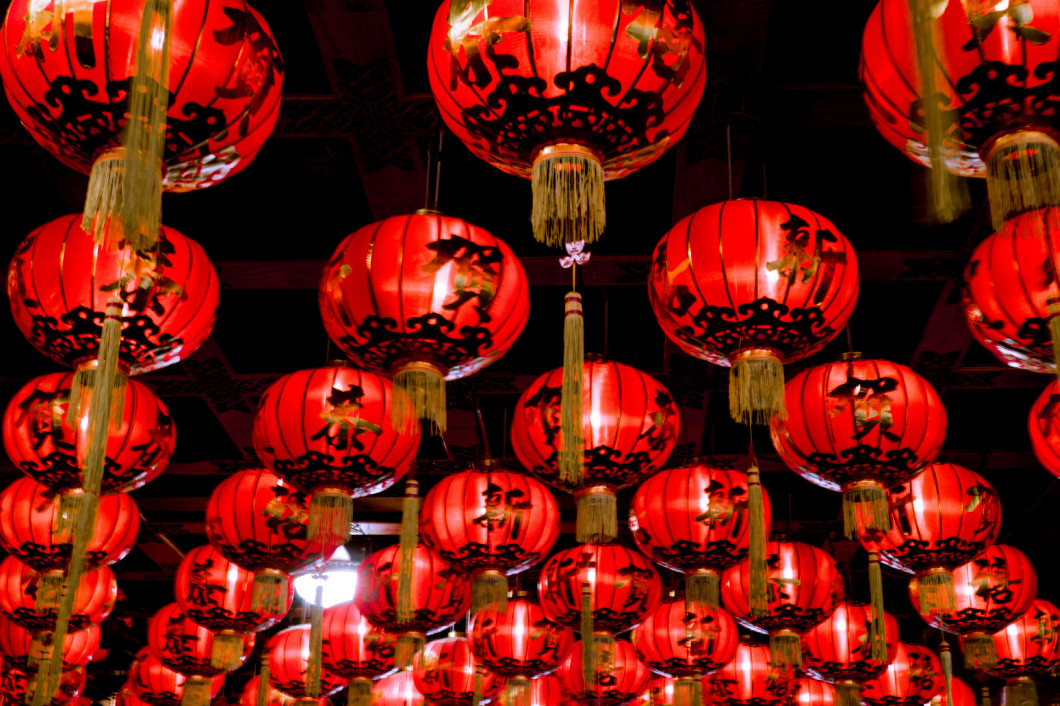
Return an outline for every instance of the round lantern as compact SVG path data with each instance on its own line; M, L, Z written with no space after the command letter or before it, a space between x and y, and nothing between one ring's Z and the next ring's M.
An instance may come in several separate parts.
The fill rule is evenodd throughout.
M259 706L258 697L258 690L261 682L260 678L251 678L246 683L239 697L238 706ZM263 706L295 706L297 700L267 685L267 692ZM319 698L314 706L331 706L331 702L326 698ZM309 705L309 699L305 703Z
M396 664L402 668L410 665L412 656L425 643L425 636L444 629L456 623L469 610L471 594L470 583L465 575L452 570L436 552L422 545L416 545L412 558L412 569L415 580L411 582L411 591L404 601L399 590L400 574L402 570L398 545L392 545L371 554L365 558L358 573L356 605L366 619L377 627L399 635L397 643Z
M28 630L49 630L54 628L60 597L59 591L66 576L62 570L41 574L10 556L0 563L0 614ZM110 614L115 606L117 598L117 585L113 571L107 567L82 573L68 622L68 628L72 633L102 623Z
M804 677L800 677L793 680L791 684L789 699L790 706L835 706L836 701L835 686L825 681Z
M667 677L654 677L649 681L647 686L638 698L633 702L633 706L674 706L675 702L675 695L676 687L675 680Z
M787 418L775 417L770 426L775 448L789 468L815 484L844 493L844 523L847 536L853 538L857 529L884 530L890 527L886 487L908 481L938 455L945 435L946 413L938 394L927 381L906 366L883 360L865 359L856 353L844 355L844 360L816 366L800 372L785 385Z
M951 689L949 694L944 686L940 695L935 697L929 702L931 706L978 706L975 694L972 688L962 680L955 676L951 678Z
M391 486L407 472L419 446L420 429L412 424L393 425L392 416L398 398L389 380L373 373L361 371L342 364L333 364L323 368L305 370L285 375L268 388L260 401L253 429L253 443L259 458L276 474L311 495L308 537L326 546L338 546L346 542L352 517L352 498L379 492Z
M374 626L362 614L354 601L325 608L322 615L322 666L330 673L349 682L350 706L367 706L371 697L372 681L395 671L396 636Z
M394 216L361 228L342 241L325 268L319 301L326 332L359 367L393 378L395 387L408 395L398 399L394 415L401 415L408 403L440 433L445 431L445 380L461 379L496 361L512 346L526 324L530 306L527 278L518 259L506 244L484 230L458 219L431 212L418 212L412 215ZM403 428L408 423L403 416L394 416Z
M565 441L562 435L561 415L562 367L537 378L523 393L517 402L512 428L512 444L516 455L527 470L544 482L574 494L578 509L575 541L607 543L617 537L616 491L634 484L663 465L675 446L680 426L678 409L667 389L648 375L621 363L591 357L583 365L581 432L584 446L584 471L581 477L564 477L560 471L560 458Z
M491 3L442 3L434 19L428 53L428 76L441 115L448 128L479 158L508 173L532 179L534 200L532 220L535 239L553 245L597 239L605 229L604 181L621 177L657 159L686 132L705 85L704 29L690 2L668 0L621 11L595 3L575 4L554 0L527 5L513 0L495 0Z
M434 549L454 568L473 575L472 613L476 613L490 603L507 601L508 586L506 576L520 572L541 561L551 550L559 535L559 511L557 502L546 486L532 478L506 471L489 469L471 470L447 476L428 491L419 514L419 537L425 545Z
M884 629L872 639L873 610L869 605L848 601L838 604L829 617L803 634L804 667L810 676L831 682L836 686L837 706L857 706L860 702L861 683L879 677L896 655L898 642L898 623L893 617L885 613L882 620Z
M187 617L176 603L170 603L157 611L148 622L147 644L151 654L166 667L185 676L211 678L226 672L212 664L213 644L213 633L195 623ZM254 634L244 634L241 663L245 663L254 647Z
M5 706L19 706L25 703L28 692L33 689L36 682L34 671L0 659L0 702ZM81 696L87 681L86 670L82 665L62 671L58 688L51 702L51 706L59 706L73 703Z
M6 619L0 619L0 652L15 664L34 667L38 665L44 668L54 646L52 633L48 631L29 631ZM93 625L76 632L68 632L63 641L62 669L67 670L89 663L100 646L101 640L101 630L97 625Z
M539 676L528 682L529 694L528 700L522 701L517 700L511 689L511 681L507 682L505 688L500 689L496 698L497 706L517 706L521 704L525 706L557 706L562 703L564 696L562 686L558 678L553 674Z
M507 680L507 691L510 695L514 688L526 689L533 678L554 671L565 657L574 641L574 631L551 622L541 606L523 599L510 600L505 606L492 604L472 615L469 626L469 640L476 659L489 671Z
M669 338L689 355L731 368L729 393L730 413L737 422L764 424L784 409L783 364L805 358L821 349L842 330L854 309L859 287L857 262L851 245L830 221L801 206L779 202L744 199L711 204L678 222L655 247L648 289L657 320Z
M63 217L38 228L21 243L11 263L8 275L8 293L15 322L29 342L48 357L71 368L96 359L108 300L118 296L123 302L119 370L128 376L156 370L187 358L211 335L219 299L219 278L201 246L173 229L160 227L158 250L131 254L128 250L105 250L81 229L81 215ZM2 29L9 32L16 5L25 5L27 0L18 0L9 7L8 23ZM130 12L137 6L130 0L125 0ZM5 65L0 54L0 71Z
M3 417L3 446L12 462L25 474L56 492L82 488L83 473L90 442L87 427L70 419L70 399L74 373L51 373L33 379L22 387L9 402ZM131 380L125 383L121 417L108 430L101 493L109 495L137 489L159 475L168 463L174 449L176 430L167 408L145 385Z
M1060 609L1048 601L1036 598L1022 615L992 636L998 659L996 666L989 671L994 675L1007 680L1004 692L1005 704L1038 703L1033 676L1049 676L1060 662Z
M776 667L772 664L768 647L741 641L734 651L734 657L719 669L703 679L704 703L709 706L778 706L785 702L791 691L791 671L784 667Z
M374 683L371 702L372 706L426 706L426 701L423 695L415 686L412 670L401 670L394 674L383 678Z
M721 583L721 602L738 622L752 629L767 632L770 637L770 662L779 667L801 667L802 659L800 633L825 619L838 601L842 600L844 592L842 577L832 556L817 548L800 542L772 541L766 544L766 579L768 587L767 613L762 616L753 616L750 603L750 565L747 559L725 571Z
M416 687L432 706L467 706L478 703L478 699L487 700L492 698L500 687L500 680L480 665L474 656L468 639L460 637L449 637L430 642L416 654L413 664L413 677Z
M642 693L651 678L651 673L644 663L639 660L634 646L626 640L610 640L595 644L592 677L591 681L587 680L583 663L583 649L581 641L576 642L556 672L562 687L571 702L596 706L624 706Z
M345 686L345 680L321 667L319 681L319 694L308 693L310 679L311 625L303 624L287 628L270 637L265 649L269 659L270 681L273 687L287 695L299 699L313 699L332 695Z
M976 247L964 272L964 294L963 305L966 319L973 337L1006 365L1036 372L1049 373L1055 370L1049 323L1051 316L1049 302L1060 298L1047 242L1044 238L1008 238L996 233L990 235ZM1042 219L1046 212L1035 212L1018 217L1022 219ZM1046 218L1045 223L1052 223L1055 218Z
M862 686L862 702L867 706L921 706L944 691L945 682L940 661L932 651L923 646L906 644L899 641L895 656L880 676L865 682Z
M1043 391L1031 409L1028 421L1028 428L1035 456L1044 468L1055 475L1060 477L1060 422L1060 393L1057 386L1057 381L1053 379Z
M128 683L132 694L142 701L153 706L207 706L212 698L217 696L224 684L224 676L217 676L212 679L190 678L167 668L144 647L138 652L129 669ZM194 690L193 694L185 695L185 690Z
M77 490L58 495L43 484L22 477L0 492L0 543L7 552L33 568L43 571L63 570L69 563L73 541L73 508L67 504L69 496L83 495ZM96 515L95 529L85 551L84 562L89 570L117 562L130 552L136 541L140 523L138 509L130 495L120 493L100 498Z
M934 627L961 635L966 666L971 669L993 668L997 658L991 634L1013 621L1029 608L1036 596L1038 584L1036 571L1024 553L1009 545L993 545L984 550L977 558L952 570L955 603L952 611L947 607L926 608L919 603L920 592L915 578L910 582L909 593L914 607L925 621Z

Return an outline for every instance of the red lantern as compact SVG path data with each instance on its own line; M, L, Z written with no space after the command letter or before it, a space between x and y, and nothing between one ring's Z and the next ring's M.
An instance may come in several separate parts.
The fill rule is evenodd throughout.
M551 620L574 630L582 630L582 603L587 597L592 610L593 630L615 634L627 631L641 623L658 605L662 590L660 579L655 569L641 554L618 545L583 544L560 552L552 556L542 569L538 581L538 595L546 616Z
M337 364L322 368L299 371L280 378L262 396L253 429L253 442L259 458L279 476L311 495L308 536L326 546L338 546L345 542L352 519L352 498L379 492L391 486L407 472L419 446L420 429L413 425L394 425L391 418L396 399L390 381L378 375Z
M132 694L142 701L153 706L182 706L184 691L194 683L192 679L167 668L158 659L151 655L149 649L145 647L138 652L129 669L128 683ZM196 699L197 703L207 703L219 693L224 683L224 676L217 676L210 680L201 682L204 686L202 697L206 702Z
M362 615L354 601L324 608L322 618L322 666L330 673L349 682L351 706L367 706L371 697L372 681L395 671L396 636L374 626Z
M529 681L529 700L524 702L517 701L511 689L511 682L507 682L507 687L499 690L496 700L499 706L515 706L521 702L528 706L558 706L563 703L564 696L561 684L557 676L549 674L537 677Z
M0 614L28 630L49 630L54 628L60 596L58 592L65 577L63 570L57 570L43 574L35 571L12 557L7 557L0 564ZM117 584L112 570L108 566L82 574L69 619L69 631L74 632L102 623L111 614L117 599Z
M774 667L771 661L769 647L741 642L734 651L734 657L726 664L702 680L706 706L780 706L790 694L792 675L788 668Z
M373 706L426 706L426 700L416 687L411 670L402 670L390 676L385 677L377 681L373 689L371 702Z
M941 694L932 699L930 703L931 706L978 706L974 691L962 680L955 676L951 678L952 692L948 694L945 685Z
M766 579L768 586L767 614L760 617L753 616L750 605L750 566L747 559L726 571L721 582L721 602L738 622L752 629L768 632L770 637L771 663L781 666L801 667L800 633L824 620L844 594L842 577L832 556L817 548L800 542L772 541L766 544Z
M905 366L887 361L860 358L860 354L846 354L844 360L804 369L786 384L787 419L775 418L770 427L775 448L789 468L819 486L844 492L844 517L847 536L853 538L857 529L882 530L890 528L886 488L909 480L938 455L945 435L946 413L939 396L927 381ZM867 510L858 514L858 505L867 505Z
M790 691L789 706L835 706L835 687L827 682L805 677L793 679Z
M428 491L419 514L419 536L425 545L434 549L454 568L473 574L473 613L496 601L506 601L508 589L506 576L520 572L541 561L551 550L559 536L559 509L556 501L546 486L532 478L500 470L487 469L466 471L445 477Z
M127 119L124 95L134 73L142 5L131 0L111 1L102 10L93 3L67 4L61 18L53 18L53 11L28 0L17 0L9 6L3 29L4 52L0 56L0 71L9 101L23 124L38 143L72 169L87 173L94 162L107 159L118 147ZM229 0L215 8L200 0L173 7L170 44L172 48L164 165L164 187L171 192L206 187L244 169L258 152L278 118L283 74L283 61L263 18L245 3Z
M804 668L813 677L828 681L835 685L838 706L856 706L860 701L860 683L876 678L883 673L896 654L899 641L897 620L885 613L882 621L884 629L876 634L877 644L872 638L873 609L868 605L847 601L838 604L829 617L803 634Z
M512 444L516 455L527 470L544 482L574 494L578 509L576 540L580 542L596 541L605 543L617 537L616 491L634 484L663 465L675 446L680 426L678 409L667 389L649 376L629 366L601 359L588 359L583 366L581 431L584 445L584 472L581 478L563 478L558 467L563 446L560 409L563 369L559 368L539 377L525 390L517 403L512 428Z
M200 626L187 617L176 603L170 603L157 611L149 620L147 644L151 654L167 668L189 677L214 677L225 672L211 663L214 636L212 632ZM244 634L241 664L246 661L254 647L254 634Z
M51 632L45 631L31 632L20 627L11 621L0 618L0 651L15 664L23 666L46 665L53 646L53 636ZM102 632L98 626L93 625L79 631L68 633L63 642L62 669L67 670L89 663L100 646Z
M558 669L556 674L570 701L579 704L591 704L595 706L624 706L643 692L651 677L651 673L645 664L639 660L634 646L626 640L615 640L595 644L593 683L586 683L582 660L584 651L580 640L576 642Z
M19 390L7 406L3 419L4 448L12 462L28 476L55 491L82 488L83 473L90 442L87 426L71 422L68 415L74 373L51 373L33 379ZM129 379L125 384L121 418L108 431L101 492L108 495L137 489L159 475L168 463L174 449L176 430L167 408L146 386Z
M0 702L5 706L19 706L25 703L27 695L36 676L31 671L7 661L0 660ZM53 706L72 703L81 696L87 680L85 667L78 666L68 670L64 670L61 674L59 686L51 702Z
M1021 616L994 634L993 641L998 658L997 665L990 670L992 674L1007 680L1004 693L1004 703L1037 703L1035 685L1032 676L1049 676L1060 662L1060 609L1048 601L1036 598Z
M508 692L518 683L526 689L533 678L554 671L565 657L574 641L573 631L550 621L543 608L537 604L523 599L508 601L503 610L499 604L492 604L472 615L469 627L469 637L473 653L479 662L489 671L508 680Z
M675 693L676 689L675 680L667 677L654 677L648 683L647 687L641 694L632 704L634 706L674 706L675 702Z
M690 607L681 599L661 602L631 633L631 640L640 658L651 671L666 676L686 680L720 668L736 655L738 639L736 625L729 613L722 609L714 609L706 606Z
M500 681L496 676L479 665L466 638L450 637L430 642L415 655L413 666L413 677L416 687L432 706L466 706L477 702L476 697L485 700L492 699L500 687Z
M689 2L673 0L617 10L597 3L568 3L556 0L529 5L513 0L495 0L491 3L442 3L435 17L428 53L428 74L441 116L449 129L479 158L508 173L532 179L534 196L533 227L536 240L562 246L563 242L595 241L604 231L604 180L620 178L658 158L686 132L705 85L704 29Z
M1030 412L1028 422L1028 428L1035 456L1045 469L1057 476L1060 476L1060 405L1060 393L1057 386L1057 381L1052 380L1037 399Z
M260 678L251 678L246 683L239 697L238 706L258 706L258 690L260 682ZM296 700L269 686L264 706L295 706ZM315 706L331 706L331 702L326 698L319 698Z
M932 651L922 646L905 644L899 641L895 656L880 676L866 682L862 686L862 701L867 706L921 706L944 691L945 682L940 661Z
M676 224L655 247L648 289L657 320L669 338L689 355L731 368L729 401L732 418L739 422L764 424L784 409L783 364L804 358L820 350L843 329L854 308L859 288L857 261L849 241L826 219L799 205L751 199L710 204Z
M977 246L964 272L964 308L966 319L973 337L1006 365L1036 372L1049 373L1055 370L1049 325L1049 302L1060 297L1046 239L1040 238L1007 238L995 233L990 235ZM1020 219L1043 219L1043 228L1055 221L1055 215L1045 218L1047 211L1024 214Z
M1025 554L1013 547L1005 545L993 545L984 550L977 558L953 570L954 602L952 611L945 607L925 607L920 604L916 577L910 582L909 593L914 607L929 625L953 633L961 635L966 664L970 668L992 668L996 661L994 643L990 635L1014 620L1029 608L1036 595L1038 584L1036 572Z
M310 675L309 663L311 647L310 625L302 624L287 628L270 637L265 649L269 658L270 682L274 688L296 699L324 697L334 694L345 686L345 680L321 667L319 696L311 696L306 692Z

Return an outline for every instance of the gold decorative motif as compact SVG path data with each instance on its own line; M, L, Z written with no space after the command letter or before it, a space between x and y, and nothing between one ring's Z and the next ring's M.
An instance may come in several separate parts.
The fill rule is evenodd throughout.
M502 41L505 32L526 32L530 27L530 20L524 16L500 17L491 17L487 15L483 21L477 24L472 24L479 15L491 4L493 0L451 0L448 17L449 31L445 45L446 49L456 56L462 46L469 60L478 55L480 41L485 38L489 48Z
M43 61L43 46L47 44L48 50L55 53L61 42L67 16L72 15L75 49L79 63L85 68L94 68L96 64L92 37L94 8L96 4L105 0L31 0L25 19L25 29L16 49L17 57L28 55Z

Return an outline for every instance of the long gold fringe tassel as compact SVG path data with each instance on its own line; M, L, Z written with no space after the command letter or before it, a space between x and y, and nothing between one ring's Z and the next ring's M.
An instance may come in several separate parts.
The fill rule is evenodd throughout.
M582 406L584 359L584 320L581 295L571 290L566 296L565 303L563 372L561 394L561 433L563 444L559 458L559 476L561 481L571 487L579 486L584 476L584 466Z
M749 587L750 599L749 603L751 616L755 618L765 617L768 613L768 586L766 574L766 523L763 493L759 470L756 466L751 466L747 472L749 492Z
M684 678L675 680L674 687L674 706L701 706L703 699L701 681L697 679L687 679Z
M592 586L589 581L583 581L581 588L581 599L580 628L582 644L582 660L583 678L585 693L589 693L594 682L596 670L595 658L593 605Z
M882 577L882 573L878 554L870 551L869 558L870 604L871 618L869 635L870 643L870 657L873 661L886 664L887 660L886 614L884 608Z
M1048 302L1048 309L1050 317L1049 321L1054 363L1057 379L1060 380L1060 301L1051 298ZM1050 255L1051 259L1055 256ZM1052 245L1049 250L1052 251Z
M322 624L323 602L323 584L318 584L313 605L311 610L310 647L309 656L307 664L306 693L311 698L319 697L321 690L322 656Z
M720 577L716 573L705 570L698 570L686 576L686 603L692 611L703 605L715 609L720 606Z
M428 432L438 436L444 434L447 427L445 378L438 369L426 363L412 363L398 371L393 378L394 389L404 394L394 394L391 410L391 419L395 427L402 430L407 430L411 422L417 418L429 421Z
M476 664L472 701L472 706L479 706L483 698L484 680L484 668L480 665Z
M530 680L524 676L517 676L507 680L505 698L503 702L503 706L531 706L532 702L532 685ZM548 706L543 704L539 706Z
M348 538L353 516L353 499L347 492L337 489L318 489L311 495L308 521L307 536L310 541L315 541L326 547L335 547L343 545Z
M567 243L581 241L595 243L606 229L605 194L605 173L600 159L587 147L571 144L556 144L544 148L534 161L532 172L533 210L531 220L535 241L555 247L562 247Z
M889 501L886 490L878 481L864 480L855 482L843 488L844 531L847 538L856 540L859 530L868 533L885 532L891 529Z
M575 491L576 515L576 542L583 543L607 544L615 540L618 534L617 499L614 490L605 485L597 485Z
M35 605L35 611L43 616L56 612L60 604L63 586L65 582L65 576L61 570L54 570L40 573L36 588Z
M354 678L349 683L347 689L347 706L370 706L372 693L372 683L371 679L365 678Z
M770 633L770 642L771 666L777 669L782 669L792 668L798 670L802 668L802 660L801 639L798 634L790 630L784 629Z
M841 681L835 683L836 706L861 706L861 686L857 682L847 681Z
M181 706L209 706L211 698L212 683L211 679L198 676L192 676L185 679L182 688Z
M410 622L414 618L412 596L415 568L415 552L419 539L418 528L420 501L418 494L419 483L414 480L407 480L402 509L402 521L400 530L398 584L396 615L399 624Z
M413 660L416 654L422 649L426 642L425 636L421 633L407 632L398 636L395 651L395 666L399 669L405 669L412 666Z
M986 179L992 219L996 232L1006 237L1025 233L1025 229L1019 228L1023 221L1016 216L1049 207L1060 205L1060 145L1048 134L1031 130L1020 130L1000 137L988 148L986 162Z
M219 632L214 634L211 655L211 668L228 672L239 668L242 664L245 644L243 635L235 632Z
M762 425L769 424L776 414L784 415L785 394L783 365L772 350L764 349L753 349L738 353L730 359L729 401L731 418L738 423Z
M1038 706L1038 697L1035 683L1030 677L1021 677L1008 680L1002 691L1002 702L1003 706Z
M502 613L507 610L508 594L509 589L507 576L499 570L491 569L475 574L472 584L472 597L471 610L472 614L477 613L485 607L496 604L497 610Z
M956 610L953 575L945 569L939 569L920 574L915 579L921 614L929 615L933 613L953 614Z
M953 662L949 644L947 640L943 637L940 647L940 661L944 680L945 692L945 702L940 706L952 706L953 680Z
M269 656L265 653L261 658L261 668L258 677L256 706L268 706L269 702L269 693L271 689L270 676Z
M983 633L973 633L964 637L962 643L966 668L971 670L988 671L996 667L998 658L994 641L991 635Z
M255 572L252 587L251 610L276 615L283 613L287 605L289 584L287 575L277 570L269 569Z

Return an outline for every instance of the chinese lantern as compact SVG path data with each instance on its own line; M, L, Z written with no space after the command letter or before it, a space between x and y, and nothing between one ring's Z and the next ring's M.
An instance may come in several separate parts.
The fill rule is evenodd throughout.
M12 557L6 557L0 564L0 614L28 630L44 630L54 628L59 598L55 591L62 586L63 570L57 570L43 574L34 570ZM101 568L81 574L68 624L70 631L78 631L103 622L111 614L117 599L117 585L114 574L109 567Z
M898 641L898 623L889 613L883 616L884 629L873 634L871 624L874 618L871 606L851 601L840 602L827 619L803 633L804 668L810 676L831 682L836 688L837 706L857 706L860 702L861 684L881 675L896 655Z
M9 662L0 660L0 703L4 706L19 706L25 703L28 693L32 692L37 679L32 671ZM55 706L73 703L81 696L87 681L86 670L82 665L62 672L58 688L51 702Z
M259 706L258 693L260 678L251 678L246 683L238 701L238 706ZM296 700L269 686L267 693L261 706L295 706ZM330 701L326 698L319 698L315 706L331 706Z
M379 492L391 486L407 472L419 446L420 431L416 425L392 423L392 412L400 396L395 394L390 381L378 375L333 363L327 367L300 371L283 376L267 389L260 401L253 429L253 442L259 458L277 475L311 495L308 522L308 537L325 546L338 546L346 542L352 517L352 498Z
M790 706L835 706L835 686L825 681L804 677L792 679L788 702Z
M562 490L574 493L577 506L576 541L608 543L617 537L617 518L616 491L634 484L663 465L675 446L680 426L678 409L667 389L649 376L627 365L592 357L583 364L580 428L583 447L584 471L573 476L561 473L560 460L566 440L563 434L560 405L563 382L562 367L539 377L524 391L517 403L512 428L512 444L516 455L527 470L541 480Z
M706 76L703 27L690 3L678 0L618 8L592 3L569 3L553 0L528 5L512 0L485 2L443 2L434 19L428 53L428 74L439 111L448 128L479 158L508 173L531 179L534 199L532 221L535 240L553 245L598 239L605 229L604 180L618 179L656 160L685 133L702 94Z
M954 593L954 610L943 607L924 607L920 603L916 577L910 583L909 592L912 605L929 625L961 636L966 666L970 669L991 669L996 663L997 656L991 634L1013 621L1029 608L1036 596L1038 584L1036 572L1025 554L1012 546L995 544L987 548L977 558L952 570Z
M1030 412L1028 420L1028 428L1035 456L1044 468L1055 475L1060 477L1060 423L1060 394L1057 387L1057 382L1053 379L1037 399Z
M858 530L886 530L890 527L886 487L906 482L937 457L945 436L946 412L938 395L926 380L905 366L884 360L866 359L855 353L844 355L844 360L815 366L799 373L785 385L787 418L776 417L770 425L774 446L788 467L816 485L844 493L844 523L847 536L853 538Z
M718 670L737 654L738 634L733 618L724 610L701 606L689 606L682 600L661 602L631 633L631 640L640 658L651 672L676 679L674 697L675 706L697 706L703 701L699 680L704 674Z
M526 701L516 701L509 683L506 687L499 690L496 700L499 706L556 706L562 703L564 695L560 681L555 675L548 674L536 677L528 682L529 695Z
M227 560L220 551L210 545L198 547L187 553L177 570L174 593L177 605L187 618L213 632L212 666L225 671L238 668L244 660L244 634L262 631L276 624L286 615L293 601L290 579L281 594L286 599L280 606L265 604L259 609L253 610L254 574Z
M192 679L185 686L195 683L209 684L209 679L227 671L212 665L213 633L190 620L176 603L170 603L157 611L148 621L147 644L152 656L157 659L166 667ZM248 633L243 636L243 643L240 664L244 663L253 649L255 640L253 634Z
M395 671L396 636L374 626L362 614L354 601L335 605L324 609L322 615L322 666L330 673L349 682L349 706L368 706L372 689L372 681Z
M745 199L711 204L678 222L654 248L648 291L657 320L669 338L687 354L730 368L729 404L732 418L738 422L764 424L785 408L783 364L800 360L820 350L843 329L854 308L859 288L857 261L849 241L826 219L805 207L779 202Z
M9 402L3 417L3 443L9 458L25 474L56 492L82 488L90 440L87 427L70 418L70 398L75 374L59 372L40 376L25 384ZM168 463L174 449L176 430L167 408L147 387L130 379L125 386L121 417L108 429L100 493L109 495L136 489L159 475Z
M390 377L406 397L398 397L393 408L395 424L407 428L405 409L408 404L439 433L445 433L445 381L466 377L497 360L512 346L526 324L529 310L528 284L521 263L508 246L488 232L459 219L432 212L419 212L410 215L396 216L362 227L341 242L325 268L319 297L322 319L329 335L357 366Z
M749 474L697 464L692 464L661 471L650 477L637 488L630 505L630 528L637 546L657 564L686 575L686 597L694 604L705 603L712 607L719 607L719 585L721 573L747 556L752 532L751 493ZM763 545L771 523L771 508L767 493L759 486L762 498L762 520L760 529Z
M766 580L768 588L767 614L756 617L750 609L750 565L746 560L728 569L722 577L721 586L722 603L738 622L752 629L768 632L770 637L770 662L779 667L801 667L802 659L800 633L825 619L838 601L842 600L844 592L842 577L832 556L818 548L800 542L772 541L766 545Z
M862 702L867 706L921 706L944 691L945 684L941 664L933 652L925 647L917 645L912 645L899 642L894 658L880 676L865 682L862 686Z
M33 667L46 661L54 646L54 639L52 633L44 630L31 632L6 619L0 619L0 652L14 664ZM94 624L76 632L69 632L63 641L62 656L62 669L67 670L87 664L99 648L101 640L101 629Z
M1036 372L1047 373L1055 371L1049 321L1052 317L1048 303L1060 297L1047 240L1040 238L1010 238L994 232L976 247L964 272L963 305L966 319L973 337L1006 365ZM1054 208L1018 216L1020 220L1043 219L1043 228L1055 222L1055 216L1045 217Z
M666 677L657 677L651 678L644 691L633 703L634 706L674 706L674 702L676 687L674 679Z
M334 694L345 686L345 680L321 667L314 685L311 650L311 627L308 623L287 628L277 633L270 638L266 646L266 652L269 658L270 682L274 688L296 699L325 697Z
M704 702L708 706L780 706L791 692L792 673L788 667L774 666L771 661L769 647L740 641L731 660L703 679Z
M133 695L142 701L153 706L192 706L193 702L188 687L192 682L185 676L166 667L144 647L136 655L129 669L128 684ZM219 693L224 683L224 675L219 675L210 680L206 699L207 703Z
M595 642L593 668L589 673L592 678L587 680L583 663L584 649L580 641L576 642L556 672L561 685L571 702L596 706L624 706L642 693L651 678L651 673L644 663L640 661L633 645L625 640L610 640L605 643Z
M372 693L372 706L427 706L423 695L416 687L411 670L401 670L394 674L383 678L375 682Z
M951 689L949 693L945 687L941 694L930 701L930 706L978 706L974 692L965 682L956 677L951 677Z
M501 470L486 469L470 470L447 476L428 491L419 514L419 536L425 545L434 549L454 568L472 574L472 613L476 613L490 603L507 601L507 575L520 572L541 561L551 550L559 535L559 506L545 485L532 478Z
M992 638L998 658L996 666L990 669L991 674L1007 680L1004 693L1004 703L1009 704L1037 704L1037 695L1033 676L1049 676L1060 661L1058 649L1060 637L1060 610L1050 602L1037 598L1022 615L994 634Z
M415 655L413 665L413 679L416 687L432 706L468 706L494 697L500 685L500 679L480 665L474 656L468 640L462 637L448 637L430 642Z
M442 630L456 623L468 610L471 596L470 583L465 575L450 569L438 553L422 545L416 545L410 567L401 566L399 546L393 545L372 553L363 560L358 575L356 605L366 619L379 628L398 635L395 662L400 669L409 666L413 655L425 642L426 635ZM406 597L398 589L400 574L409 567L416 577Z

